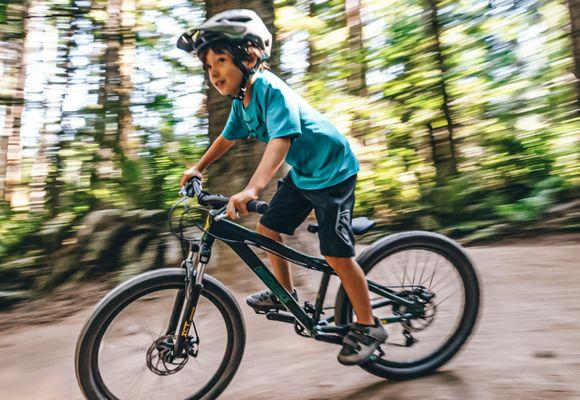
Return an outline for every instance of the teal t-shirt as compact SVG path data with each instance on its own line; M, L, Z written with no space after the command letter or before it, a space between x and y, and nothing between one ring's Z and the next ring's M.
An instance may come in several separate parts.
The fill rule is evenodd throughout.
M289 137L293 139L285 160L292 168L290 172L293 182L298 188L308 190L327 188L345 180L358 172L359 164L344 135L332 124L274 74L268 71L256 72L256 78L251 89L251 101L245 108L241 101L233 101L228 120L222 134L227 139L232 140L246 138L255 138L267 144L272 138Z

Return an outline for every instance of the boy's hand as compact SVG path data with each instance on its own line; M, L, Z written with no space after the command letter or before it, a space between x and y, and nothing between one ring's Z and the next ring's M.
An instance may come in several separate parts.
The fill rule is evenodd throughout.
M238 219L238 215L236 215L236 211L240 212L243 216L248 215L248 211L246 206L249 201L258 199L258 194L256 190L252 189L246 189L230 197L229 203L226 208L226 216L231 219L234 220Z
M187 169L183 174L183 176L180 181L180 187L181 187L185 186L190 179L194 177L199 177L197 178L202 179L202 172L198 169L196 165L195 165Z

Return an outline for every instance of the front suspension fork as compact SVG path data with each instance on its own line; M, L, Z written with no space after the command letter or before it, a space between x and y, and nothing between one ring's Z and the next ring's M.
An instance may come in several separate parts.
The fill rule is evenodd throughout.
M180 289L177 294L173 307L167 334L176 336L174 347L174 355L179 356L183 354L185 345L189 336L189 333L192 326L197 304L203 288L203 278L211 250L211 243L202 243L200 250L198 244L192 244L187 258L184 262L186 270L186 282L185 289Z

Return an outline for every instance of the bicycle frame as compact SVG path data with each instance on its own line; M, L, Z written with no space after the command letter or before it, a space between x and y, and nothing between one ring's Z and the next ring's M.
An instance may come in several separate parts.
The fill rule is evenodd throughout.
M195 257L200 263L195 274L195 285L189 280L191 287L186 294L186 306L182 313L183 317L180 324L180 334L176 343L176 354L180 354L179 350L187 337L192 323L198 298L202 288L201 283L205 267L211 256L211 249L215 238L222 241L230 247L258 277L278 298L291 314L280 312L272 312L267 314L268 319L292 323L298 323L308 331L309 335L319 340L342 345L342 337L347 333L349 326L331 326L334 317L330 317L320 320L330 277L336 275L334 271L323 258L314 257L301 253L285 245L226 219L215 219L216 211L212 210L208 215L200 245L199 254ZM323 274L315 305L311 316L303 309L263 263L250 247L256 247L279 256L302 267L322 272ZM411 310L417 307L415 303L399 296L393 290L372 281L368 280L369 290L387 299L372 307L375 308L389 304L401 304ZM181 309L183 299L177 299L168 332L175 331L171 326L176 327L178 314L177 308ZM406 313L400 316L395 316L381 319L381 323L390 323L399 321L405 318L412 318L413 314Z

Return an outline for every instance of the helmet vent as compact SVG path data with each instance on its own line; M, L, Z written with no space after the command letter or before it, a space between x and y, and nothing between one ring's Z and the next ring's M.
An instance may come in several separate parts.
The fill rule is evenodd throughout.
M251 21L251 18L247 17L235 17L231 18L228 18L229 21L238 22L247 22Z

